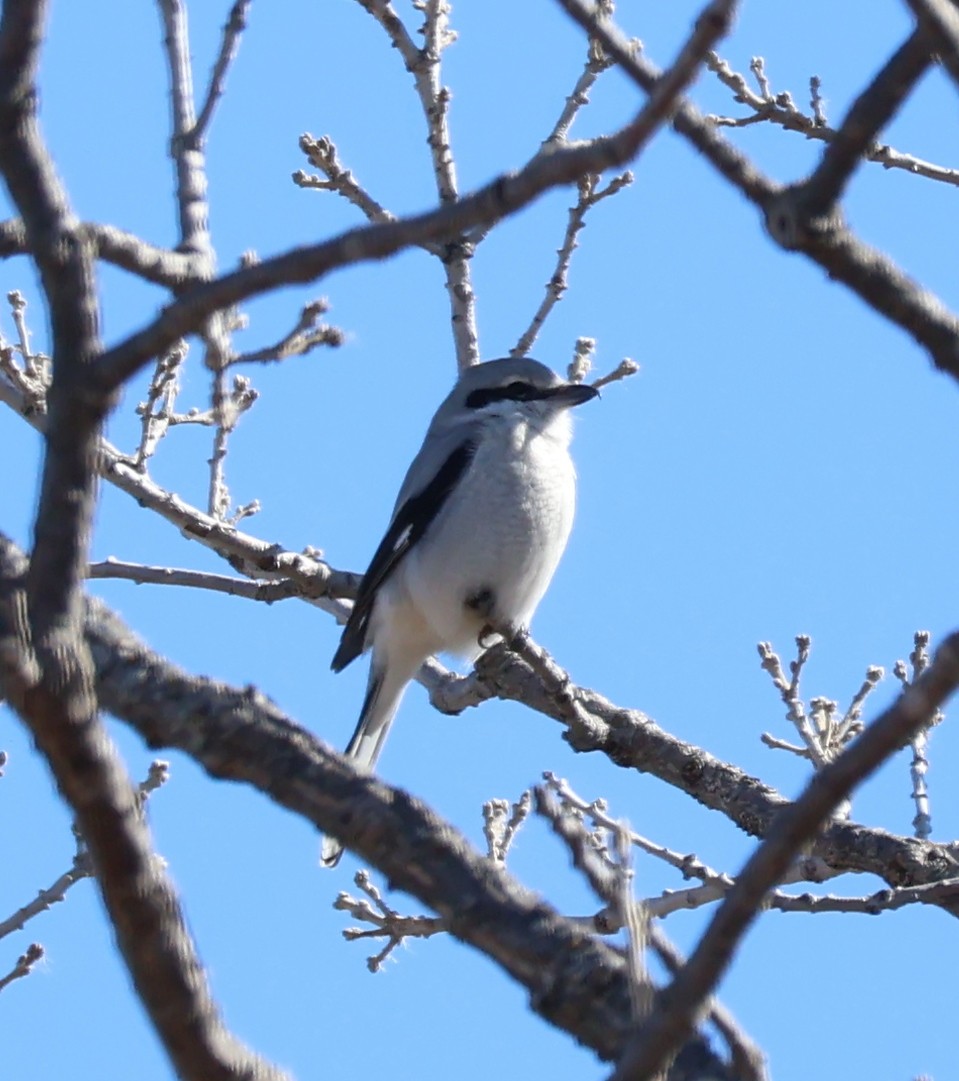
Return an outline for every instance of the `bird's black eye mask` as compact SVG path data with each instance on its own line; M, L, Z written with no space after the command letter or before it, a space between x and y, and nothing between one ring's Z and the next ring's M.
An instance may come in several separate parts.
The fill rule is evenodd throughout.
M479 409L496 402L508 400L520 402L525 401L537 400L547 396L547 392L528 383L520 381L514 381L505 386L493 388L483 388L475 390L468 395L465 402L466 407L470 409Z

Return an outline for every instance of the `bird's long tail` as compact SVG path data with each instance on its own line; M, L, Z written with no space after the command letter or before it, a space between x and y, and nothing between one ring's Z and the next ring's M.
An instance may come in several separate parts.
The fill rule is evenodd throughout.
M344 753L362 767L372 771L379 757L411 673L404 672L400 675L390 670L392 666L377 664L374 656L365 697L356 729ZM321 862L324 867L332 868L337 864L343 853L343 846L334 837L325 836L322 841Z

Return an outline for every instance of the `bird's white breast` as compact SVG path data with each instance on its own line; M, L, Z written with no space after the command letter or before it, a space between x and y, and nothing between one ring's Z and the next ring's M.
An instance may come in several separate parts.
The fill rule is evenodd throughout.
M535 425L523 416L496 417L483 431L471 463L421 542L413 549L401 567L404 591L437 636L437 650L448 650L471 658L479 652L477 637L490 618L489 614L470 610L465 601L472 595L487 589L495 599L494 618L525 627L547 587L565 547L572 524L575 499L575 473L568 453L569 425L564 413L545 425Z

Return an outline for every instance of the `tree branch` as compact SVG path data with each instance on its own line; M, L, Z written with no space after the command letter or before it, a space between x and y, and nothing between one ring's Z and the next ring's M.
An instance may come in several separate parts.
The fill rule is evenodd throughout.
M118 386L154 357L164 352L177 340L193 332L210 314L282 285L310 282L344 266L384 258L410 246L420 246L464 232L474 225L491 223L525 206L550 188L577 181L580 176L625 164L635 156L672 113L684 88L696 75L705 54L726 29L735 0L713 0L671 70L660 78L645 107L620 131L585 144L562 148L547 156L538 156L519 172L502 175L473 194L417 216L353 229L321 244L299 248L226 275L190 291L164 309L153 323L106 352L98 367L98 380L106 387Z
M651 1017L642 1025L615 1074L614 1081L639 1081L655 1076L697 1021L704 1003L724 973L741 938L758 916L765 895L780 878L801 848L815 836L841 801L894 752L906 744L913 734L929 724L939 708L959 685L959 631L943 641L931 666L836 759L814 774L800 798L777 817L768 836L747 862L689 959L671 984L658 994Z
M936 55L948 72L955 84L959 89L959 15L954 4L943 0L906 0L915 15L920 26L928 35L930 40L936 43Z
M935 366L959 381L959 320L937 297L907 276L889 257L859 240L833 216L817 220L813 228L800 227L805 220L797 204L795 189L784 188L761 173L753 164L716 131L714 126L687 100L677 102L672 123L674 130L688 140L720 174L761 210L770 237L785 250L800 251L824 268L831 277L844 283L878 313L910 334L929 354ZM636 55L629 42L608 21L597 21L594 10L581 0L557 0L579 24L596 37L624 72L649 94L654 92L660 76L659 70L642 55Z

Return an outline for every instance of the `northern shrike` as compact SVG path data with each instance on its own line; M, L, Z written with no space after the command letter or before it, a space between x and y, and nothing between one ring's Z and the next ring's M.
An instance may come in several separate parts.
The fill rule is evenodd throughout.
M568 449L572 433L568 410L597 396L594 387L566 382L542 364L527 358L506 358L481 364L467 369L437 411L401 487L388 528L362 580L331 667L338 673L367 648L373 649L368 684L357 726L345 754L370 769L378 758L406 686L429 656L446 650L472 661L485 647L484 635L492 626L526 628L554 573L571 530L575 500L575 473ZM343 852L339 841L326 836L322 850L322 864L333 867Z

